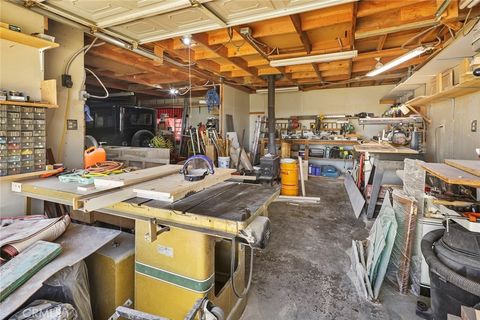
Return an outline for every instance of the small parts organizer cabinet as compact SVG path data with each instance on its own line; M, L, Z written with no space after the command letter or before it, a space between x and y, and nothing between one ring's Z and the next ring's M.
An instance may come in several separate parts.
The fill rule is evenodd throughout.
M42 107L28 107L22 106L1 104L0 100L0 176L12 175L45 170L46 162L46 109Z

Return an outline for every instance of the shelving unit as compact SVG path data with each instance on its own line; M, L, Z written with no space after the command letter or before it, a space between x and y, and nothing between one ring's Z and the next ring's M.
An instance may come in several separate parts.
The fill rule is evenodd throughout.
M38 49L44 49L42 50L49 49L59 47L59 43L52 42L44 39L19 32L15 31L2 27L0 27L0 39L8 40L14 42L31 47Z
M458 97L469 94L475 92L480 91L480 79L474 78L461 83L442 91L437 93L430 96L420 96L412 99L406 102L406 104L415 107L423 106L437 102L447 99Z

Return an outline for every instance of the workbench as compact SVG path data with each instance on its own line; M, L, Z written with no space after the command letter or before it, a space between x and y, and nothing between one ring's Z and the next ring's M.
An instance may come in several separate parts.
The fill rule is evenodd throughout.
M235 256L235 268L233 280L237 293L245 290L246 248L237 241L241 232L251 224L258 216L267 214L267 206L278 196L279 190L259 185L230 182L222 182L173 203L141 198L134 198L113 204L97 211L135 220L135 292L134 303L135 309L171 319L184 319L194 305L199 299L208 298L212 303L221 308L229 319L239 319L246 304L246 296L236 296L230 278L230 257ZM22 189L16 191L27 197L71 205L73 200L86 195L92 196L93 191L83 192L77 191L77 183L62 183L55 177L20 182Z
M373 171L374 175L369 177L368 182L372 184L372 189L370 198L367 202L366 214L368 219L375 218L375 210L378 198L385 174L388 171L395 173L395 172L404 168L404 159L407 158L420 159L424 156L417 151L406 147L398 147L385 143L366 143L364 144L356 145L353 147L356 153L368 153L372 159L370 160L373 166Z

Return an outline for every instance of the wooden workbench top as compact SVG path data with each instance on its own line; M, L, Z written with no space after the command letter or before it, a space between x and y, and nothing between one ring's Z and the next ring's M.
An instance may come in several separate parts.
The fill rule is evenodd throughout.
M399 147L392 146L391 144L384 143L378 144L380 143L363 143L365 144L356 145L354 146L354 150L358 152L380 153L383 154L419 154L419 151L408 148L403 146Z
M465 171L476 176L480 177L480 160L464 160L450 159L446 159L445 162L447 164L458 169Z
M469 186L473 187L480 188L480 177L474 175L444 163L422 163L421 166L423 168L429 173L448 183L452 184L456 184Z
M278 144L282 142L287 142L291 144L302 145L337 145L350 146L359 145L361 141L355 140L334 140L312 139L275 139L275 142ZM265 138L263 142L268 143L268 139Z

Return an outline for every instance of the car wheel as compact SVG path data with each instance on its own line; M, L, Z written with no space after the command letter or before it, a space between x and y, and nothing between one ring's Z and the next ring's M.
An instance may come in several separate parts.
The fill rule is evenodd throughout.
M133 135L131 145L135 147L148 147L150 146L150 142L151 140L154 136L150 131L146 130L140 130Z

